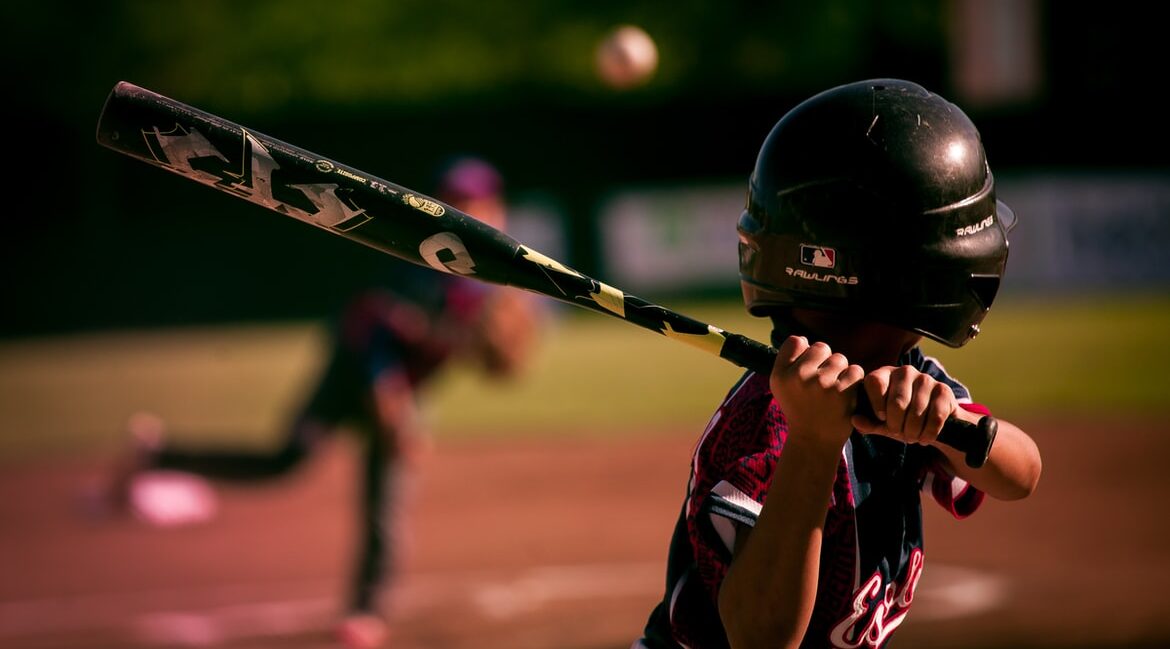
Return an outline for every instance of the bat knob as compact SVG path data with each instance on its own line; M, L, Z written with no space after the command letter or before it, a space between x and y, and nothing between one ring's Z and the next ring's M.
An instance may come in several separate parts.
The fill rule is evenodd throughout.
M986 415L981 418L976 426L978 435L973 436L976 442L967 449L965 460L968 465L973 468L980 468L986 463L998 431L998 421L993 417Z
M948 420L938 438L942 442L964 452L965 463L972 468L980 468L986 463L998 430L998 421L992 416L983 416L978 422L974 424L954 418Z

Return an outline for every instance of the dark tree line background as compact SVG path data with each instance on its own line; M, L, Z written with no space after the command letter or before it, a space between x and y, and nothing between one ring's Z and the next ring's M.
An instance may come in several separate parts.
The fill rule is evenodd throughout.
M488 3L469 0L311 2L119 1L103 3L11 3L2 10L7 78L8 188L1 247L0 335L13 336L107 328L325 316L353 289L383 269L385 260L371 251L107 151L95 144L94 131L104 97L118 80L128 80L411 188L429 192L435 165L453 152L478 152L500 164L514 197L536 192L553 198L564 216L571 265L599 274L595 212L598 199L614 187L746 179L762 138L783 112L808 95L840 83L871 77L910 78L959 102L978 121L994 167L1117 170L1170 168L1167 118L1156 97L1168 63L1162 27L1144 3L1127 0L1105 4L1036 0L1040 80L1032 94L1017 101L983 105L959 96L953 57L955 2L916 0L801 2L602 2ZM606 30L618 23L638 23L656 39L662 63L650 85L620 94L601 85L593 71L593 48Z

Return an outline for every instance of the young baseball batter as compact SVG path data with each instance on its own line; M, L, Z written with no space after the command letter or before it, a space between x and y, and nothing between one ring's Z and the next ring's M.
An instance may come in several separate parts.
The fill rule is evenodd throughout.
M361 435L365 447L360 473L357 549L345 617L337 632L347 646L362 649L380 646L386 637L385 606L378 596L385 591L395 566L394 560L403 540L403 491L421 452L426 451L428 438L418 414L419 392L453 359L480 364L491 377L506 377L521 370L532 353L540 315L528 294L392 260L386 262L387 279L352 297L336 322L331 355L313 392L295 415L282 444L268 453L181 448L161 437L160 421L140 417L132 420L140 446L129 467L120 474L118 491L129 496L135 477L150 471L167 470L223 479L254 480L286 474L319 448L319 443L343 424ZM506 218L501 175L486 160L461 157L445 168L435 197L493 226L503 230Z
M962 454L935 440L948 417L975 422L991 412L916 345L924 337L958 348L974 337L996 294L1004 270L1014 215L995 196L994 183L977 128L957 106L911 82L881 78L834 87L800 103L777 123L762 145L749 185L747 205L738 222L740 275L746 306L753 315L771 318L778 357L770 376L747 372L729 392L696 445L686 496L670 545L665 596L651 615L636 649L736 647L882 647L906 618L925 564L920 493L925 492L960 520L975 511L987 495L1000 500L1022 499L1034 491L1042 468L1038 448L1021 429L1001 419L987 463L977 470L966 465ZM873 409L858 415L863 400Z

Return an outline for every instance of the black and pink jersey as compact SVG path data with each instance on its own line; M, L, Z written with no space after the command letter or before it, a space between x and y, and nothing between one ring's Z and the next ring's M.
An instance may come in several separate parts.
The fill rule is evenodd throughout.
M906 616L924 567L923 532L920 494L924 490L958 519L971 514L983 500L983 493L947 472L940 453L928 446L908 445L881 436L864 436L855 432L844 445L824 526L819 583L814 611L802 647L883 647ZM729 567L738 526L753 526L766 498L776 462L783 450L787 434L786 420L769 389L768 376L749 372L735 385L708 424L694 451L687 494L670 546L665 597L651 614L642 637L632 649L694 648L703 649L729 646L715 605L719 586ZM963 408L986 414L985 407L972 403L967 388L948 376L941 364L914 348L900 361L950 385Z
M394 287L372 287L354 296L345 307L338 324L338 344L363 367L367 380L372 381L380 373L391 368L400 369L412 385L420 385L446 363L470 338L469 331L475 327L487 302L498 288L481 282L424 269L409 281Z

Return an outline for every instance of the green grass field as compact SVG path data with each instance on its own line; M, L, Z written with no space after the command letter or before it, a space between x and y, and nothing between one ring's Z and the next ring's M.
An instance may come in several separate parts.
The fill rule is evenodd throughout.
M324 330L319 322L295 322L92 334L0 341L0 458L12 460L48 453L91 452L121 444L126 416L138 409L152 410L166 418L176 434L199 442L263 444L277 436L288 412L311 381L324 352ZM625 435L641 430L700 430L741 370L723 360L630 325L586 311L566 307L551 323L529 374L507 384L485 382L471 370L452 369L434 385L426 404L437 435L443 436L554 434ZM1170 367L1170 296L1146 296L1038 300L1008 297L996 306L977 340L959 351L928 343L927 348L998 413L1008 418L1056 411L1150 415L1167 404L1165 368ZM767 338L767 322L746 316L739 304L663 304L701 320L763 341Z

